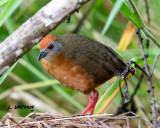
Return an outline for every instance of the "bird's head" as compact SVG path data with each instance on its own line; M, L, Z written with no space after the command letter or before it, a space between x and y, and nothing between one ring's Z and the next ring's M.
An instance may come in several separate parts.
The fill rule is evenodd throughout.
M40 53L37 60L39 61L40 60L43 58L46 58L47 60L47 57L50 57L48 56L53 55L60 52L62 49L62 44L61 43L57 41L56 37L53 35L48 35L46 36L41 40L40 45Z

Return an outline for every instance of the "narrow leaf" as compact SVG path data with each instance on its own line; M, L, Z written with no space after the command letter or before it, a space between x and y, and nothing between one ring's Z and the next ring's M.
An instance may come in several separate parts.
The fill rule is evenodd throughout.
M120 10L122 14L130 20L137 28L142 30L145 36L150 40L159 48L160 48L160 44L155 38L148 30L144 25L143 20L142 22L141 17L137 11L139 10L135 9L137 8L132 6L136 6L134 4L130 4L131 8L131 10L128 5L125 4L127 3L123 3L123 5L122 5ZM117 0L111 0L115 5L116 1Z
M0 7L7 3L9 1L7 0L0 0Z
M132 11L127 4L126 6L126 3L123 3L123 4L120 9L121 13L126 17L135 25L136 25L137 28L139 28L143 27L143 21L138 17L140 16L138 16L134 13ZM110 0L115 4L116 2L116 0Z
M122 5L124 1L125 0L117 0L109 16L107 21L106 22L101 34L102 35L104 35L108 29L116 15L120 9L120 8Z
M6 78L10 72L11 72L18 62L18 61L12 65L0 78L0 86L2 83Z
M0 15L0 28L8 18L15 10L21 3L23 0L10 0L7 5L4 9Z

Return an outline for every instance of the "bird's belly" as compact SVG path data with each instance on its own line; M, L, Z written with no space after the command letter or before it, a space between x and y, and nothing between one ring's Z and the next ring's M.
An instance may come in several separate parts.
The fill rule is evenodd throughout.
M75 63L70 61L71 60L65 59L62 61L55 63L49 63L44 59L42 59L42 62L43 66L47 72L51 75L56 79L59 81L68 88L75 90L81 91L81 92L86 94L88 93L98 86L98 85L93 82L93 81L83 69Z

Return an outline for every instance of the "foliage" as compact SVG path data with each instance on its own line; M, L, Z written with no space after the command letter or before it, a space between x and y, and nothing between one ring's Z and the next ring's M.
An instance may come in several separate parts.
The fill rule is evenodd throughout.
M29 101L25 100L21 97L17 98L16 91L14 87L28 86L32 83L37 83L40 87L36 87L37 93L34 88L27 90L22 90L33 97L38 99L48 106L50 106L59 113L68 114L78 113L88 104L88 100L86 96L76 91L73 91L62 86L58 83L53 84L47 87L46 84L39 84L40 83L50 82L51 77L44 71L40 62L37 62L37 58L39 53L39 46L37 45L29 52L24 56L20 59L11 72L6 74L7 78L3 82L0 87L0 98L1 102L0 107L0 117L2 117L6 112L11 111L16 115L20 115L22 116L26 115L30 111L25 112L22 110L7 110L9 105L28 104ZM127 25L130 21L136 26L140 28L144 24L149 30L152 35L155 36L157 41L160 42L160 33L159 35L160 27L160 18L159 14L160 10L160 0L149 1L149 11L151 18L150 24L147 20L147 17L145 4L145 0L138 1L135 3L141 17L136 16L138 15L133 14L127 3L123 3L121 7L117 7L114 3L118 1L114 0L107 1L103 0L97 0L92 8L91 8L78 33L89 37L99 41L108 45L115 49L126 61L133 59L138 61L140 65L143 65L139 48L137 36L135 34L129 41L129 46L122 52L120 49L116 50L125 29L127 29ZM0 27L0 43L6 38L42 7L50 1L47 0L40 1L36 0L29 0L25 1L19 0L15 2L11 0L0 5ZM148 99L147 86L147 82L145 76L142 81L141 85L134 97L134 104L137 109L137 113L146 119L146 117L141 110L140 107L144 108L148 115L151 116L150 111L150 103ZM88 6L86 5L77 13L72 15L70 23L63 22L53 31L50 33L57 35L68 33L71 33L77 25L78 22ZM160 95L159 91L160 91L159 81L160 77L160 67L156 66L153 77L153 83L155 87L155 98L157 102L157 106L160 108L158 103ZM105 112L110 113L115 113L120 105L121 107L121 98L119 93L118 96L112 101L108 107ZM149 57L148 61L151 67L155 57L159 52L158 48L154 46L152 42L150 42L150 46L146 51ZM136 75L131 78L128 83L129 89L130 94L132 94L139 80L141 73L138 69ZM101 97L109 87L116 79L114 76L114 78L105 83L103 86L99 86L97 89L100 93ZM44 105L44 109L35 108L35 111L39 111L43 112L47 111ZM117 13L117 11L111 11L113 7L118 10L120 9L121 13ZM132 106L131 105L127 107L130 111ZM108 24L106 28L104 27L106 22ZM160 65L160 61L159 60L156 65ZM4 76L0 78L3 79L6 77ZM146 38L144 36L145 43L146 42ZM105 34L102 37L101 33ZM146 49L146 43L144 44ZM40 104L34 104L35 106ZM126 32L129 33L130 31Z

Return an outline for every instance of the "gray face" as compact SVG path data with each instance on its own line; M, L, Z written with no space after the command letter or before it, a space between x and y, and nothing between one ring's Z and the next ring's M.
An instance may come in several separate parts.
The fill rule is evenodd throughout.
M57 42L51 42L50 45L43 51L47 53L47 55L52 55L57 53L61 51L62 47L61 43Z
M57 41L53 42L50 42L49 46L45 49L40 51L40 54L38 58L38 61L42 59L43 58L47 59L49 55L53 55L60 52L62 49L62 44L59 42L55 42Z

